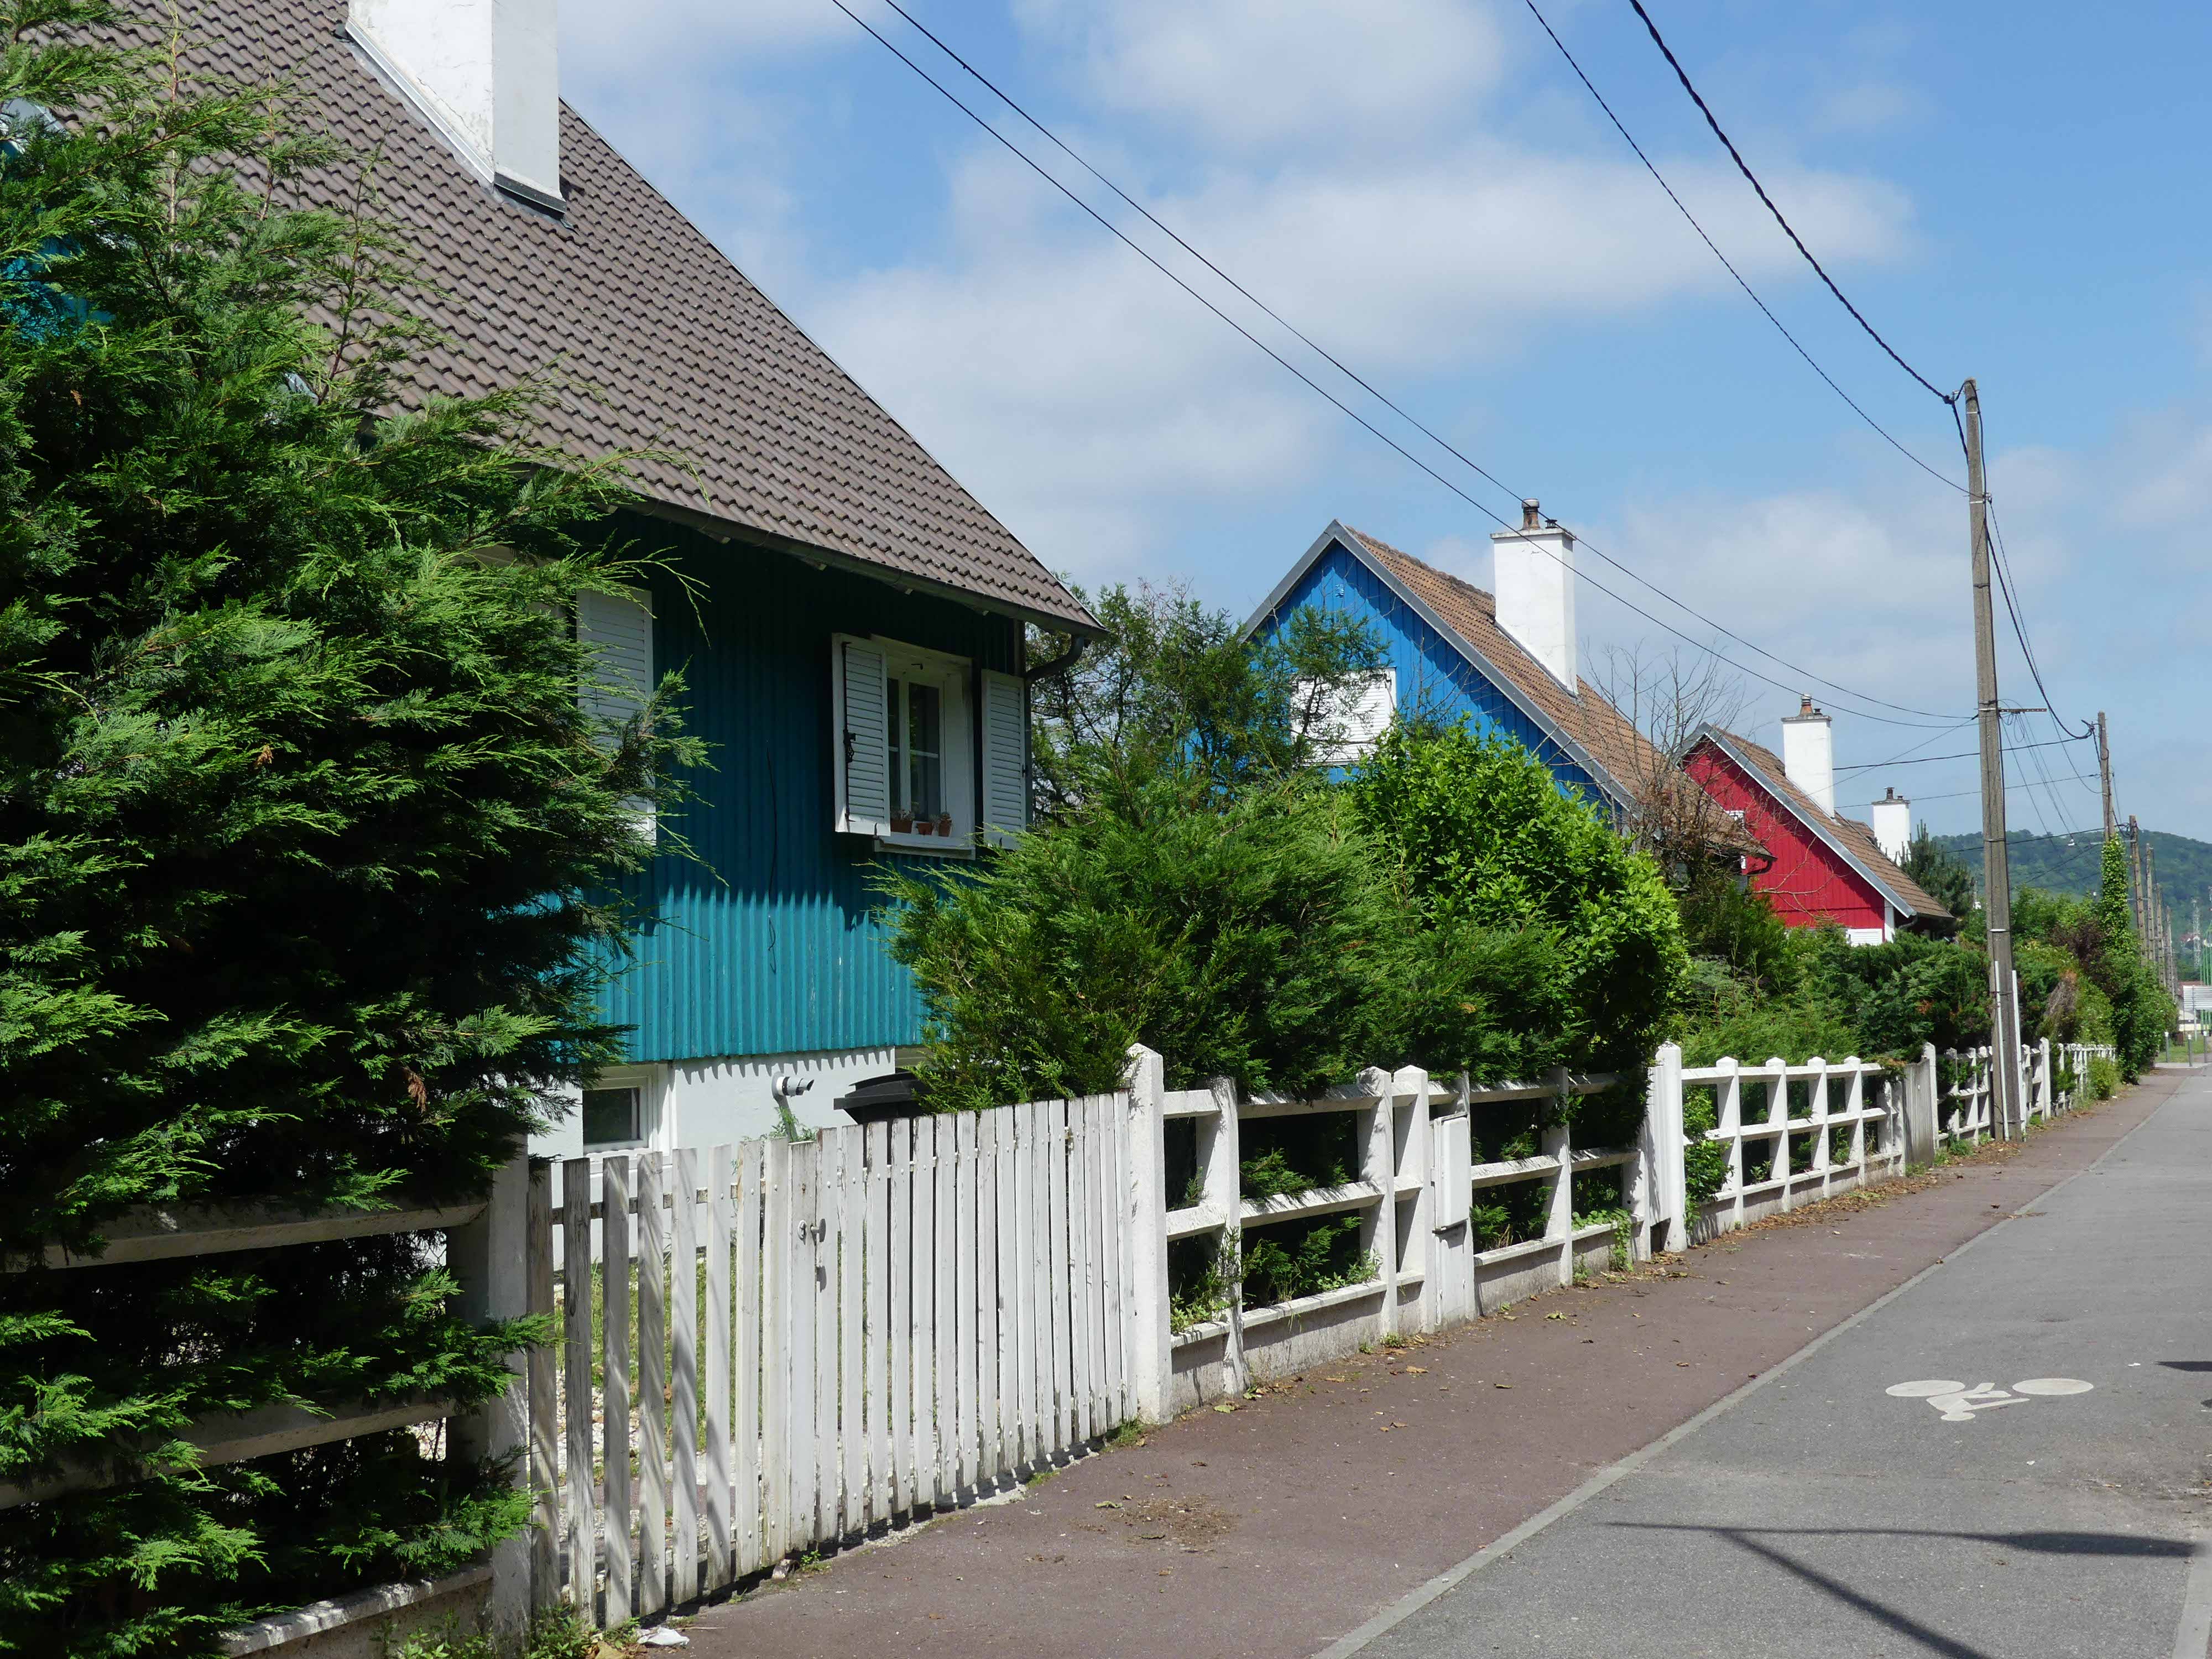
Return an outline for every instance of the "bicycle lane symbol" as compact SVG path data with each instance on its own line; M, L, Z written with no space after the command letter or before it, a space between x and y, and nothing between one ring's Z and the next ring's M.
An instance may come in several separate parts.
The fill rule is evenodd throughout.
M2091 1392L2095 1385L2081 1379L2064 1377L2035 1377L2015 1382L2008 1391L1985 1382L1971 1387L1954 1380L1928 1379L1904 1382L1889 1386L1884 1392L1893 1397L1924 1400L1945 1422L1970 1422L1981 1413L2040 1398L2063 1397Z

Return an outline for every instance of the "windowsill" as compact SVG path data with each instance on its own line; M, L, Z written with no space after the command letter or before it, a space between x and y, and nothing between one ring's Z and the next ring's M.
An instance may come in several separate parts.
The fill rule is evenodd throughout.
M972 859L976 850L971 836L957 831L951 836L893 832L875 836L873 840L876 849L932 854L943 857Z

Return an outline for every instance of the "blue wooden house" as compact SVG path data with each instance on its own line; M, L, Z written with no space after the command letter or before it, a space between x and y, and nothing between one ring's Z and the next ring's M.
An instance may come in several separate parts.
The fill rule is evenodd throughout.
M619 714L672 668L687 679L690 726L713 746L679 828L698 856L656 860L634 895L656 917L612 993L611 1014L633 1029L629 1064L600 1078L542 1152L720 1143L773 1127L776 1079L812 1083L793 1103L802 1117L836 1121L830 1104L854 1079L890 1070L922 1033L918 995L872 920L871 864L970 858L1027 818L1025 627L1078 639L1098 631L1091 616L1039 561L558 96L553 0L232 0L193 13L189 70L251 80L289 76L313 119L377 161L380 209L410 234L437 290L432 319L444 336L414 393L476 393L557 364L568 388L546 437L580 459L636 453L637 501L614 533L670 565L647 589L581 606L579 632L599 648L606 708ZM331 201L353 187L341 170L299 186Z
M1478 730L1514 738L1532 751L1561 782L1628 823L1655 787L1673 787L1673 770L1625 715L1577 672L1573 536L1528 501L1521 526L1492 533L1492 588L1486 591L1340 522L1332 522L1294 564L1246 623L1248 637L1272 632L1301 607L1316 607L1364 621L1388 647L1388 670L1348 721L1352 746L1370 740L1400 712L1452 722L1465 715Z

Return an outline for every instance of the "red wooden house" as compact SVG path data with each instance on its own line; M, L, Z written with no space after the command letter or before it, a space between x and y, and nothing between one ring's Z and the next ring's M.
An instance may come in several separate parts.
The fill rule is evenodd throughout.
M1832 751L1828 718L1806 700L1800 714L1783 721L1785 757L1737 735L1709 725L1701 730L1685 757L1684 769L1767 850L1745 859L1746 874L1788 926L1809 927L1832 922L1843 927L1854 943L1885 943L1903 929L1923 930L1949 922L1949 913L1899 867L1905 838L1893 823L1886 823L1887 849L1870 827L1834 811ZM1895 798L1877 805L1909 826L1909 805Z

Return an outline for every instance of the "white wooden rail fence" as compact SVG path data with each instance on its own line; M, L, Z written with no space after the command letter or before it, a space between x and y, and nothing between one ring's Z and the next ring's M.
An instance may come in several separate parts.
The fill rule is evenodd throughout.
M1852 1057L1836 1063L1818 1058L1794 1066L1778 1057L1751 1067L1732 1059L1680 1073L1682 1085L1711 1091L1716 1124L1703 1138L1726 1149L1727 1171L1719 1192L1699 1206L1692 1235L1700 1242L1775 1214L1897 1175L1905 1165L1901 1070Z
M1164 1305L1168 1295L1164 1245L1198 1237L1210 1241L1222 1267L1224 1306L1167 1336L1165 1365L1155 1360L1143 1383L1146 1414L1159 1417L1378 1341L1462 1322L1603 1265L1613 1251L1613 1224L1573 1224L1573 1177L1629 1165L1624 1195L1636 1207L1638 1249L1647 1254L1653 1220L1638 1148L1572 1148L1565 1123L1544 1130L1541 1152L1507 1162L1472 1164L1471 1107L1503 1102L1587 1097L1620 1084L1618 1076L1553 1077L1540 1084L1480 1087L1435 1082L1419 1068L1364 1072L1353 1084L1309 1099L1241 1098L1226 1079L1196 1091L1162 1091L1157 1058L1139 1053L1132 1083L1132 1120L1139 1146L1164 1144L1164 1125L1188 1119L1196 1127L1197 1189L1190 1202L1166 1209L1161 1254L1152 1265L1152 1292ZM1265 1304L1251 1301L1241 1266L1254 1231L1346 1212L1359 1216L1358 1253L1374 1269L1363 1281ZM1360 1166L1352 1181L1258 1200L1241 1196L1241 1125L1325 1114L1353 1114ZM1474 1192L1526 1182L1543 1186L1544 1231L1537 1237L1487 1250L1475 1249L1469 1218ZM1149 1211L1155 1199L1149 1190L1136 1194L1132 1207Z
M794 1555L960 1501L1060 1461L1133 1419L1148 1420L1377 1341L1473 1319L1605 1263L1615 1247L1613 1224L1574 1224L1576 1176L1619 1167L1631 1253L1640 1259L1896 1173L1990 1133L1988 1048L1890 1066L1855 1060L1685 1068L1669 1044L1648 1068L1644 1126L1634 1147L1577 1147L1565 1122L1545 1129L1534 1156L1474 1164L1473 1109L1498 1103L1593 1096L1623 1079L1566 1075L1489 1087L1375 1069L1315 1099L1243 1098L1230 1085L1168 1092L1159 1055L1134 1049L1127 1089L1113 1095L826 1130L813 1140L509 1165L484 1203L304 1214L258 1206L137 1212L112 1224L102 1256L48 1252L46 1266L71 1268L392 1232L442 1231L469 1316L553 1316L561 1340L518 1358L509 1395L453 1419L455 1456L526 1455L536 1524L481 1567L435 1583L381 1586L234 1632L231 1652L266 1651L353 1622L473 1595L497 1626L563 1599L608 1626L709 1595ZM1237 1265L1250 1231L1344 1212L1359 1215L1365 1280L1277 1304L1248 1304ZM426 1399L343 1405L330 1414L282 1407L194 1424L182 1437L214 1463L455 1416L450 1402ZM1251 1200L1240 1194L1240 1125L1311 1114L1352 1114L1359 1168L1344 1184ZM1179 1332L1170 1330L1169 1245L1202 1236L1228 1263L1224 1306ZM2087 1100L2089 1063L2111 1048L2041 1043L2020 1060L2032 1119ZM1727 1174L1717 1194L1693 1206L1687 1194L1683 1120L1688 1091L1710 1091ZM1541 1233L1493 1249L1475 1249L1474 1194L1519 1183L1540 1190ZM0 1508L130 1479L127 1466L70 1466L0 1487ZM1194 1124L1199 1176L1174 1206L1165 1188L1167 1126Z
M520 1301L521 1255L501 1260L501 1212L519 1222L521 1164L504 1170L490 1199L454 1203L404 1200L383 1210L349 1207L310 1212L258 1202L149 1206L131 1210L103 1224L104 1249L83 1255L50 1245L37 1266L82 1270L410 1232L443 1231L447 1264L459 1284L458 1311L479 1320L507 1317L520 1309L501 1305L506 1285ZM203 1467L240 1462L404 1428L448 1423L451 1456L464 1461L498 1455L512 1447L512 1401L498 1401L465 1413L443 1397L418 1395L307 1406L282 1402L198 1419L178 1431L154 1431L143 1435L137 1460L107 1445L97 1459L64 1462L40 1474L0 1481L0 1510L71 1492L112 1488L161 1468L157 1457L179 1441L192 1448L192 1462ZM502 1594L519 1613L527 1581L511 1569L503 1585L493 1561L433 1581L385 1585L254 1622L219 1638L225 1652L243 1656L305 1640L365 1619L386 1620L414 1608L441 1613L460 1598L473 1598L496 1611ZM0 1257L0 1272L24 1272L32 1262Z

